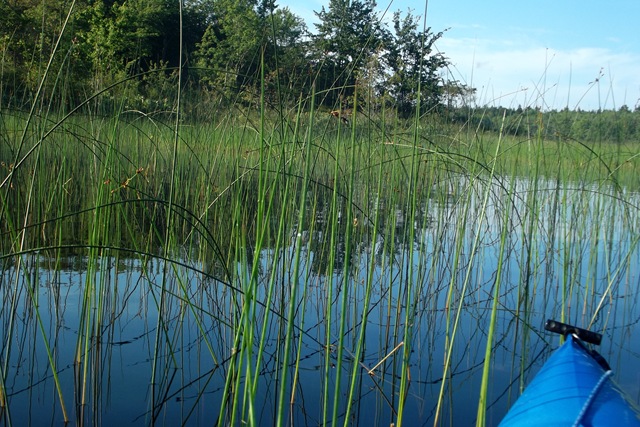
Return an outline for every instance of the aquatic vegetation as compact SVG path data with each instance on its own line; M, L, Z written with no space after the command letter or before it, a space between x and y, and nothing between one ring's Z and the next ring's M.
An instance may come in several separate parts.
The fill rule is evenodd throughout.
M175 101L163 101L163 111L144 111L99 99L115 88L125 93L132 77L101 89L66 114L39 103L35 93L31 111L3 108L0 118L0 344L0 407L2 424L11 425L30 417L34 422L112 424L117 420L162 424L276 425L289 424L495 424L557 341L541 332L545 319L554 318L606 333L604 351L625 386L637 391L638 343L631 339L638 322L639 201L636 173L639 158L632 145L547 137L542 131L524 136L482 131L444 121L439 115L417 115L408 119L384 104L378 109L353 107L348 118L318 108L315 94L273 107L263 93L208 113L207 120L182 108L181 99L193 96L177 74Z
M122 417L167 423L199 423L217 416L219 424L323 423L468 422L470 412L455 409L476 400L479 422L495 423L550 347L540 327L548 316L566 319L609 333L610 346L634 349L629 336L637 316L638 196L609 173L596 180L569 159L591 154L590 163L612 168L605 159L582 145L567 146L538 140L493 143L490 134L479 135L474 152L461 144L431 143L429 133L408 135L400 121L354 115L348 127L312 110L308 115L300 110L292 122L280 123L258 117L258 127L234 123L176 124L124 112L109 118L80 115L56 119L6 110L3 120L7 144L3 145L2 229L3 417L7 424L35 405L53 418L103 422ZM619 367L623 373L637 363L626 359Z

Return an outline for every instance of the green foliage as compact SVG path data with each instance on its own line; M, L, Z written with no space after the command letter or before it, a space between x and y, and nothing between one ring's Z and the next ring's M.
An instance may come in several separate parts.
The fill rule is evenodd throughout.
M241 0L221 0L213 3L212 8L212 22L206 30L201 41L197 46L196 59L198 67L206 69L201 78L202 83L214 88L227 96L240 91L250 83L249 79L255 74L259 56L258 17L254 9L255 5L253 1Z
M204 9L197 5L184 6L181 29L179 3L172 0L126 0L65 3L58 0L46 0L41 2L18 1L10 5L4 1L0 7L0 13L9 17L8 25L0 27L0 47L2 51L2 72L3 100L15 102L16 96L27 100L41 82L43 69L53 54L54 77L49 77L45 83L44 99L52 100L60 107L75 105L87 99L92 94L124 79L148 70L152 64L164 63L171 67L178 66L181 62L178 56L180 33L184 30L185 51L194 52L196 41L200 41L204 32L203 19ZM60 35L61 41L58 51L54 55L53 48ZM70 11L71 19L66 28L61 27Z
M548 111L544 112L539 109L530 107L524 108L485 107L473 110L465 109L451 109L448 116L454 123L467 125L471 128L498 133L502 130L505 134L528 138L536 136L539 132L544 138L554 140L563 140L570 139L588 142L602 142L613 143L636 142L640 141L640 110L631 111L628 107L624 106L617 111L608 110L602 111L573 111L566 109L559 111Z
M403 18L399 12L395 12L393 17L394 31L393 40L389 47L388 62L391 73L387 87L401 114L406 116L414 110L418 101L418 94L420 94L420 105L423 110L429 110L441 104L444 92L444 86L439 71L448 65L448 61L442 53L438 52L434 53L434 43L442 37L443 33L432 34L430 29L423 31L418 31L418 18L409 13Z
M56 0L30 1L18 0L0 3L3 24L0 28L0 97L4 106L28 108L38 87L43 82L39 103L65 112L91 98L93 111L112 111L119 102L125 107L147 112L170 111L175 103L175 69L182 64L185 86L184 111L201 111L191 119L208 118L218 105L256 105L263 87L267 104L290 107L300 99L308 99L314 84L319 102L330 108L353 106L353 94L358 93L360 106L370 111L394 110L405 118L413 114L419 101L421 112L445 114L447 120L476 129L530 138L540 131L545 138L572 138L583 141L627 142L640 140L640 110L624 106L618 111L585 112L568 110L544 112L532 107L516 108L489 107L472 110L463 107L473 104L475 89L455 81L444 80L442 70L449 64L446 56L433 47L444 33L421 28L420 19L411 13L395 12L388 27L379 17L374 0L332 0L317 13L316 35L309 33L303 20L286 8L279 8L273 0L194 0L183 4L181 21L179 4L172 0L118 0L78 1L72 4ZM44 69L51 58L51 71L43 83ZM183 39L183 59L179 58L179 39ZM62 27L69 12L71 18L66 28ZM59 37L60 41L57 52L52 51Z
M359 71L363 69L369 58L373 56L381 48L388 37L386 29L382 26L375 12L375 0L331 0L327 9L323 8L316 14L320 22L316 25L317 33L313 38L315 60L319 69L319 79L318 90L339 89L338 93L330 92L327 97L327 104L334 105L340 96L349 97L353 95Z
M199 82L205 89L216 92L228 102L238 97L251 99L258 92L261 83L260 68L261 61L265 68L265 84L269 101L275 103L279 94L285 98L297 99L310 85L305 70L309 67L305 57L306 44L301 40L307 35L306 24L287 8L273 10L273 5L263 1L258 5L250 1L223 0L212 3L212 18L194 55L199 69Z
M288 8L274 10L271 15L265 17L262 40L262 51L264 55L264 62L266 70L265 77L266 95L269 102L276 105L285 100L295 102L301 94L307 95L311 84L311 70L306 55L308 48L308 43L303 40L307 37L307 29L303 20L291 12ZM281 99L277 99L279 93Z

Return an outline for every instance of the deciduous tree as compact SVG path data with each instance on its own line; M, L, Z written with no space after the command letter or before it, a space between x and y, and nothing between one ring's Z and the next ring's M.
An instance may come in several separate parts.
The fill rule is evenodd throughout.
M317 32L313 39L315 51L315 62L318 69L318 90L325 90L336 89L327 92L326 103L333 104L340 98L348 98L353 95L358 74L368 62L371 56L375 54L385 43L388 33L375 11L376 2L372 0L330 0L328 8L323 7L316 14L320 22L316 24Z
M406 116L410 114L418 104L418 99L423 112L440 104L443 99L443 80L440 71L449 64L443 53L435 51L435 42L442 37L443 32L432 33L430 27L424 31L418 29L419 18L409 12L403 18L400 12L395 12L393 18L393 25L394 31L387 59L391 75L388 81L387 87L400 113Z

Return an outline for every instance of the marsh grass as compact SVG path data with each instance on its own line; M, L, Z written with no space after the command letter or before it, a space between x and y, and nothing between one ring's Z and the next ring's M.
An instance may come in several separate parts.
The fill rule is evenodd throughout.
M146 115L121 114L112 118L73 116L59 123L43 117L20 153L39 143L39 148L16 169L4 169L14 175L3 189L3 260L17 262L17 269L2 272L14 285L4 288L5 316L11 332L16 313L27 300L35 309L37 325L41 302L22 260L36 252L50 255L53 274L61 274L64 253L82 255L85 260L74 358L78 401L74 415L79 419L94 419L99 412L101 350L95 343L108 338L122 298L110 278L119 258L136 258L142 267L146 319L153 326L151 359L155 363L148 420L157 420L167 404L173 377L188 360L180 349L188 336L176 321L189 322L212 369L200 391L224 378L222 393L216 400L219 424L258 423L267 414L278 425L289 419L307 423L303 393L308 388L305 349L313 345L321 356L319 419L336 424L365 417L360 406L370 386L380 398L376 420L401 420L404 406L416 396L429 396L428 386L415 383L416 346L443 360L438 384L436 413L452 421L460 351L470 351L465 340L470 305L488 322L477 418L484 421L495 390L491 385L491 359L506 338L519 350L511 354L512 379L523 386L535 354L528 351L540 312L540 294L560 319L593 319L604 328L611 321L600 316L604 304L616 295L637 249L637 237L620 243L619 231L638 227L635 203L621 183L624 172L613 168L603 151L541 140L491 143L492 135L479 135L473 143L440 145L405 140L406 130L383 123L372 126L356 117L350 129L332 122L318 112L299 112L293 124L275 125L263 117L258 128L231 123L179 124L177 145L171 127ZM2 156L18 158L18 132L7 133ZM4 113L6 127L28 126L21 112ZM21 344L4 335L5 360L10 361ZM205 283L214 283L220 300L214 306L206 299ZM496 230L497 253L487 252L490 230ZM47 344L54 338L42 327L31 332ZM159 278L146 270L152 259L160 260ZM184 421L200 411L196 402L184 411ZM265 382L275 381L277 393L265 394ZM580 167L583 161L603 167L595 179L596 169ZM13 371L6 363L3 370L4 388ZM15 398L5 396L7 421ZM48 362L53 372L65 361L53 358ZM442 332L421 342L429 327ZM217 324L219 339L211 335L211 323ZM39 140L51 125L60 129ZM496 274L487 272L495 255ZM279 344L275 352L270 349L275 335Z
M153 112L130 108L124 101L59 113L35 100L29 112L3 108L0 123L0 232L2 351L0 405L4 424L14 424L37 399L22 397L21 390L50 391L49 374L57 397L50 413L81 424L113 421L107 397L130 386L139 394L127 414L150 423L276 424L459 423L461 402L458 393L472 373L480 374L465 393L473 395L479 425L495 423L509 400L516 397L551 340L538 332L545 316L602 330L622 328L638 317L633 279L638 256L637 151L632 144L593 144L537 133L524 139L477 132L428 116L402 121L392 109L358 110L347 127L316 105L317 94L288 106L269 107L263 93L250 103L235 101L229 110L212 111L208 121L195 120L180 102L185 96L178 74L174 101ZM108 380L127 364L137 366L138 382ZM87 100L98 103L111 89L126 92L129 78ZM23 354L31 354L28 376L23 375Z

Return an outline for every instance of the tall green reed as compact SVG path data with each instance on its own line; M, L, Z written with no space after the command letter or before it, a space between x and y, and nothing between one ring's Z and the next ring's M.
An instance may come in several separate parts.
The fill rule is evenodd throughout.
M60 33L56 41L42 76L33 101L14 159L11 169L0 185L0 191L5 188L5 201L8 199L8 193L12 187L12 181L15 172L24 159L35 151L35 168L39 165L41 144L37 144L20 159L21 152L26 140L29 124L34 115L43 86L51 71L53 60L56 55L64 32L66 28L75 5L75 0L70 6ZM55 362L50 345L43 326L37 307L35 312L43 341L45 346L49 364L51 365L58 396L65 422L69 421ZM33 197L33 192L38 170L34 168L26 200L25 215L21 231L16 236L11 228L12 240L20 239L18 253L25 251L28 217L32 209L31 204ZM2 378L6 378L8 367L7 363L11 349L11 342L9 341L6 346L5 361ZM31 286L27 286L31 301L37 306L34 291ZM11 337L14 323L12 315L7 337ZM4 202L3 216L8 216L8 204ZM22 257L18 257L18 270L22 270ZM1 400L6 402L6 396L3 391ZM15 285L17 295L18 281L17 274ZM7 421L11 424L10 414L7 414ZM1 390L5 391L4 382ZM18 300L14 296L14 301ZM16 309L12 307L12 312Z
M508 196L502 220L502 224L500 235L500 244L497 256L497 263L492 296L490 321L488 327L483 367L481 383L479 393L476 421L476 426L482 426L486 425L486 412L490 379L490 371L496 324L497 315L500 304L501 286L503 278L502 273L507 243L509 235L510 215L511 208ZM491 170L491 177L495 172L495 166L499 154L500 140L497 145L494 161ZM514 193L515 179L510 186L508 194L510 195ZM502 134L498 137L502 139Z

